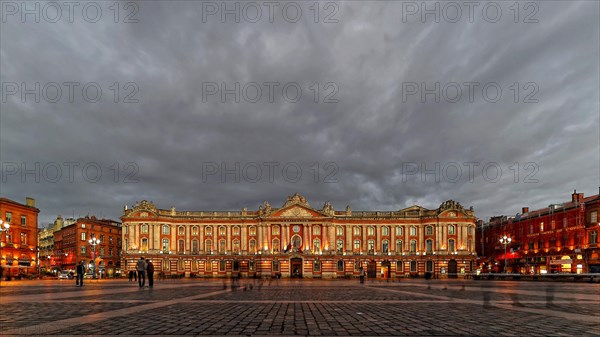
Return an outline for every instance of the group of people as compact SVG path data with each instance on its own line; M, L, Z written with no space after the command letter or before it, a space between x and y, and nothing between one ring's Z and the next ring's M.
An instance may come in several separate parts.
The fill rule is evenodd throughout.
M137 261L135 271L129 271L129 282L132 278L136 278L141 289L145 286L145 280L147 276L148 280L148 287L153 288L154 279L153 278L154 270L154 266L150 259L146 259L143 257L139 257L141 258Z

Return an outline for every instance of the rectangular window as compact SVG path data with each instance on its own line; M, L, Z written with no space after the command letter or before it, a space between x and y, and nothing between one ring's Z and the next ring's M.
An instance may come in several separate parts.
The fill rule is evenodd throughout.
M20 237L21 239L21 245L27 245L27 234L25 233L21 233Z
M598 233L597 231L593 231L591 232L590 233L590 244L597 244L598 242Z
M86 253L86 246L81 246L80 251L81 251L81 255L85 255Z
M597 223L598 222L597 211L592 211L590 214L590 221L593 225L593 223Z
M541 222L540 225L540 232L543 232L544 230L544 222Z
M111 248L109 248L109 256L112 257L113 255L113 249Z
M403 272L403 262L401 261L397 261L396 264L396 272Z
M82 229L85 229L86 228L86 224L82 223L81 226Z
M109 237L109 244L111 244L112 246L113 242L113 237L111 237L113 236Z
M353 235L356 236L360 236L360 227L356 226L353 229Z
M316 235L320 235L321 233L320 226L314 226L313 229L313 234Z
M81 235L81 241L85 241L86 239L86 232L82 232Z
M343 236L343 227L339 226L337 226L336 231L337 236Z
M410 264L410 271L413 272L417 272L417 262L415 261L411 261Z
M141 229L141 233L143 234L147 234L148 232L148 225L146 224L142 224Z
M389 235L389 228L387 226L383 226L385 227L382 227L382 236L386 236Z
M6 212L5 217L6 222L11 223L12 221L12 213L10 212Z
M253 260L249 261L249 270L250 272L254 272L255 270L255 262L256 261Z
M226 270L226 261L224 260L220 260L219 263L219 271L223 272L224 271Z
M344 262L343 260L339 260L337 263L337 271L339 272L343 272L344 270Z
M427 226L426 229L426 235L432 235L433 233L433 227L431 226Z
M166 271L170 269L169 260L165 259L164 259L162 261L162 270L165 270Z
M410 228L410 234L411 236L415 236L417 235L416 232L417 232L416 227L415 228L414 226Z
M102 247L100 249L100 256L104 256L105 254L105 249L106 248Z
M169 231L169 226L165 225L163 225L162 228L162 234L167 235L169 234L170 230Z
M27 220L26 216L21 216L21 225L26 226L27 224Z
M370 226L369 228L368 226L368 235L370 236L374 235L374 227Z
M274 272L279 272L279 261L272 261L272 268Z
M322 271L321 270L321 264L319 260L315 260L317 261L314 261L313 267L313 271L318 272Z
M249 230L249 235L251 236L255 236L256 234L256 227L252 226L251 226Z
M278 226L273 226L272 229L272 235L280 235L280 227Z

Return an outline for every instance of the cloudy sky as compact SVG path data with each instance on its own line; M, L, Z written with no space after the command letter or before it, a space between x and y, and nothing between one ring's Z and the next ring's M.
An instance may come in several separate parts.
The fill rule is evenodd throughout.
M594 1L480 2L469 8L461 2L342 1L322 2L209 2L195 1L83 2L76 3L2 2L0 61L2 89L0 128L1 195L23 203L26 196L35 198L41 211L40 225L52 221L57 215L119 217L123 207L147 198L161 208L176 207L181 210L255 210L265 200L279 208L288 196L299 191L317 209L330 200L335 209L372 210L395 210L417 204L433 209L449 198L474 207L478 218L517 213L524 205L534 208L567 201L574 188L588 195L597 194L600 185L599 56L599 3Z

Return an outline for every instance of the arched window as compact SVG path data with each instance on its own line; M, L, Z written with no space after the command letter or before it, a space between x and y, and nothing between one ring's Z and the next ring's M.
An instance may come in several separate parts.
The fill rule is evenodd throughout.
M199 247L198 244L198 240L194 239L193 241L192 239L192 253L197 254L199 250L198 247Z
M219 240L219 245L218 252L221 254L225 253L226 249L226 241L224 239L220 239L222 240Z
M170 229L168 225L163 225L162 228L162 234L166 235L170 234Z
M141 241L141 248L142 252L147 252L148 248L148 240L147 238L143 238Z
M339 236L343 236L344 234L343 227L341 226L337 226L336 229L336 235Z
M249 252L252 253L256 253L256 240L252 239L249 242Z
M206 252L210 254L212 251L212 240L208 239L205 242L205 248Z
M225 236L226 234L226 227L224 226L220 226L219 229L219 235L221 236Z
M410 253L412 254L416 253L417 244L416 240L411 240L410 243Z
M432 254L433 252L433 241L429 239L427 240L426 241L426 253L428 254Z
M368 240L368 252L371 254L373 254L375 250L374 251L375 245L375 241L373 240Z
M385 255L386 254L389 252L389 244L388 240L383 240L382 243L382 251Z
M272 240L272 249L274 253L278 253L280 250L280 240L277 238L276 238Z
M433 226L426 226L426 235L433 235Z
M212 227L210 226L206 226L205 229L205 235L208 236L212 236Z
M412 236L416 236L417 234L417 230L415 226L411 226L410 229L410 235Z
M343 253L344 245L344 241L342 239L338 239L336 243L336 251L341 253L342 251Z
M170 248L169 247L169 239L163 238L162 241L162 251L165 252L169 252Z
M256 234L256 227L254 226L250 226L249 229L249 235L251 236L255 236Z
M353 235L356 236L360 236L361 233L360 228L359 226L354 226L353 229Z
M148 225L146 224L142 224L141 229L141 233L143 234L147 234L148 232Z
M448 228L448 235L455 235L455 226L453 225L449 225Z
M274 225L272 228L272 235L280 235L280 227L278 225Z
M385 226L383 226L382 229L382 236L386 236L389 235L389 227Z
M238 239L234 239L232 243L232 249L233 253L239 253L240 249L240 241Z
M343 260L339 260L337 263L337 271L339 272L343 272L344 270L344 262Z
M184 226L179 226L178 229L178 235L185 235L185 230Z
M232 235L234 235L235 236L240 235L240 227L238 226L234 226L232 230Z
M178 240L178 251L179 253L183 253L184 251L184 240Z
M448 252L452 253L453 252L456 250L455 247L455 240L453 239L449 239L448 242Z
M192 229L192 235L198 235L198 226L193 226Z
M321 249L321 242L319 238L313 240L313 252L316 253L320 253Z
M375 228L373 226L369 226L368 229L368 235L371 236L375 235Z
M302 240L300 236L298 235L294 235L292 238L292 247L294 250L298 250L301 248L302 244Z
M396 252L398 253L402 253L403 251L403 241L401 240L396 240Z

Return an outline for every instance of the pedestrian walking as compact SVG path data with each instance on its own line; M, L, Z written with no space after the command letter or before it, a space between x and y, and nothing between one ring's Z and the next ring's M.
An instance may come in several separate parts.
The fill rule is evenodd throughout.
M365 273L363 268L362 266L359 268L360 272L359 276L360 280L360 283L363 284L364 282L365 277Z
M144 257L140 257L136 265L137 274L138 278L138 283L140 288L143 288L145 284L145 274L147 269L147 265L145 260Z
M77 272L76 279L76 286L78 286L82 287L83 285L84 275L86 271L85 268L84 262L83 261L79 261L81 262L77 265L76 272Z
M154 268L153 264L150 259L146 259L147 266L146 270L148 279L148 284L149 288L153 288L153 280Z

